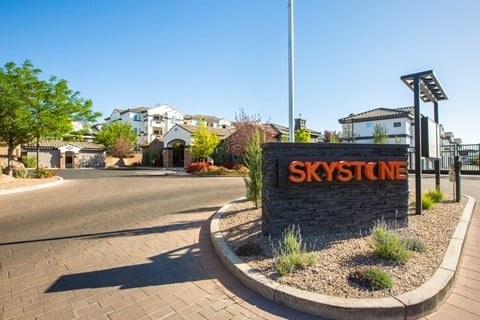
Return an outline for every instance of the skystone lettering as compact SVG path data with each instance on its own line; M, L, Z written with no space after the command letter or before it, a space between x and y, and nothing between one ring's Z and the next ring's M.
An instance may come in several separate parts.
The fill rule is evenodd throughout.
M288 180L294 183L313 182L332 181L336 180L342 182L368 180L372 181L379 180L405 180L408 178L407 161L380 161L376 162L356 161L348 161L326 162L316 161L312 162L308 161L293 161L288 165L289 173Z

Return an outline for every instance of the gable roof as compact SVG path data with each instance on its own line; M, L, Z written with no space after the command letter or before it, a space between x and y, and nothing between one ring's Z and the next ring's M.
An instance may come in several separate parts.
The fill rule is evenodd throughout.
M278 134L279 135L284 135L288 136L289 134L289 129L288 127L277 124L270 123L268 124L263 124L266 125L270 125ZM320 138L322 137L322 133L318 131L307 128L305 129L309 131L310 131L311 136L314 137Z
M150 108L144 107L134 107L136 108L132 108L124 110L120 112L122 114L130 112L135 113L140 113L145 112Z
M220 139L224 139L234 132L234 130L229 129L206 127L209 132L213 134L214 132ZM199 126L193 125L180 124L176 124L170 131L176 126L180 127L192 134L197 130L198 130Z
M401 108L378 108L363 112L358 114L354 114L350 116L342 118L338 120L340 124L350 123L352 120L360 122L365 121L371 121L388 119L405 118L409 118L413 119L414 107L403 107Z
M220 120L219 118L215 116L203 115L196 115L184 114L183 119L186 120L203 120L206 122L217 122Z
M51 140L39 141L40 149L57 149L65 146L70 145L74 146L83 150L91 150L102 151L105 149L103 145L97 144L91 142L79 141L71 141ZM30 143L23 145L23 148L28 149L36 149L36 143Z

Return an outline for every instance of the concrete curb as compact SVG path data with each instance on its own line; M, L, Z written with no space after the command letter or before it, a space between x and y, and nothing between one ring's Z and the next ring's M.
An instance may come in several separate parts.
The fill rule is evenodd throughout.
M61 177L56 177L59 179L56 181L50 182L36 185L30 186L21 187L12 189L0 190L0 196L22 192L27 191L40 189L55 186L63 183L63 178Z
M475 204L475 199L467 195L468 201L453 235L440 266L431 278L419 287L411 291L392 297L376 299L350 299L313 293L282 285L266 277L259 272L252 269L232 252L222 235L219 225L219 221L222 215L232 204L244 200L244 198L234 200L217 211L212 218L210 226L210 236L215 251L226 268L232 273L245 285L254 291L269 299L294 309L314 315L335 319L415 319L426 315L436 310L447 298L454 284L463 248L466 235Z

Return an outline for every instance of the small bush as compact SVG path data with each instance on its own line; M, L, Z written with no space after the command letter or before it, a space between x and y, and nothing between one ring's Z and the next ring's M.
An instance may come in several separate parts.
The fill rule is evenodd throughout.
M228 162L226 161L222 163L222 166L228 169L233 169L234 166L238 164L239 163L232 162Z
M28 176L28 172L26 168L14 168L13 170L12 168L12 173L13 177L18 178L27 178Z
M232 168L232 170L234 170L238 172L244 173L248 173L248 168L243 164L235 164Z
M373 267L371 268L366 268L364 269L360 268L353 271L349 273L348 279L353 282L360 286L364 287L370 290L381 290L393 287L393 281L389 275L382 270L378 268Z
M402 244L401 240L383 225L378 225L373 228L374 249L374 253L377 257L394 261L402 263L407 261L412 255Z
M422 209L427 210L431 209L433 207L433 203L434 203L432 199L426 194L422 195Z
M284 231L278 247L273 249L274 255L274 261L276 269L279 275L282 276L289 273L295 269L302 268L307 265L311 265L316 263L316 256L312 253L307 253L300 232L300 228L296 228L293 226L288 228Z
M402 240L402 245L408 250L418 252L424 252L427 250L427 246L422 241L415 239L404 239L406 240Z
M210 167L210 163L208 162L194 162L185 167L185 172L190 173L200 172L204 171Z
M438 189L434 191L429 191L427 194L427 196L434 202L432 203L437 203L444 199L444 195L441 190Z
M36 156L23 156L21 159L21 161L27 169L28 168L32 168L36 167L36 163L37 159Z
M57 174L52 170L50 170L46 168L39 167L34 170L32 176L35 178L47 178L55 176Z

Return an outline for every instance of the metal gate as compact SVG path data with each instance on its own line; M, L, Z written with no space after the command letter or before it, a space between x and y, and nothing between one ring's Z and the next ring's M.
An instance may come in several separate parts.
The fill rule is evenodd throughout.
M454 145L442 146L441 150L440 169L442 174L447 174L453 164L455 156L460 156L462 165L461 170L461 174L480 174L480 144L460 144L462 145L452 144ZM422 159L422 171L426 173L433 172L434 165L432 160ZM408 157L409 161L409 170L415 170L414 158L414 148L410 148Z

